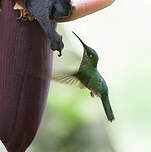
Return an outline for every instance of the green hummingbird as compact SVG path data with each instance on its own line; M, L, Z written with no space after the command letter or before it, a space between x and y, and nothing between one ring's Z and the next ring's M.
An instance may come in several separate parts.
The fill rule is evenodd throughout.
M95 50L86 45L74 32L72 33L79 39L82 44L84 48L84 51L82 60L79 68L78 71L72 74L56 75L51 79L53 79L62 83L70 84L74 84L80 87L81 88L87 88L91 91L90 93L93 98L94 96L94 95L99 97L102 101L105 112L108 119L110 121L114 120L114 116L111 108L109 99L108 94L108 89L107 85L105 81L99 72L98 73L97 66L99 58Z

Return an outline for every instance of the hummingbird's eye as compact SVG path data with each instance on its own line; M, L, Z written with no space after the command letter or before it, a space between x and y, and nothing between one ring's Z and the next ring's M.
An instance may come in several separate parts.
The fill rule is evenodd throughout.
M89 57L92 58L93 56L94 55L90 54Z

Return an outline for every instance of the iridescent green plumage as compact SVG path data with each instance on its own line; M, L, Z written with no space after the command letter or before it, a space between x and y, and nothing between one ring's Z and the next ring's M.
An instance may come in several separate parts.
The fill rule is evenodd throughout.
M102 101L105 112L109 121L110 121L114 120L114 116L110 105L108 94L108 88L105 81L98 71L97 68L97 66L99 58L95 50L94 50L85 44L83 42L77 35L73 32L80 41L82 44L84 48L84 51L82 61L80 66L78 72L75 73L71 75L68 74L64 75L59 75L54 77L54 79L61 82L62 83L72 84L76 85L78 82L78 86L83 86L79 88L84 88L84 87L88 88L91 92L90 93L93 98L95 94L97 96L102 100Z

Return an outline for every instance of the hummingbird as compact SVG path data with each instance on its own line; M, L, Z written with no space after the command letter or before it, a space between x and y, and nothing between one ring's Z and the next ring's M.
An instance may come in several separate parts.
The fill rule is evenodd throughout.
M113 119L114 121L114 117L110 103L108 93L108 89L107 85L105 81L99 72L98 73L97 66L99 58L98 55L95 50L88 46L78 37L76 33L73 32L73 33L80 41L83 46L84 50L83 57L79 68L78 71L72 74L56 75L51 79L53 79L59 82L69 84L76 84L78 87L83 88L87 88L90 90L90 94L92 97L96 96L100 98L102 101L105 112L108 120L112 122Z

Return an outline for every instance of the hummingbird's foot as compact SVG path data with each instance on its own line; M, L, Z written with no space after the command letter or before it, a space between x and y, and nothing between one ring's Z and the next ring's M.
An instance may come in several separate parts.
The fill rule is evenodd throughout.
M13 9L15 10L19 10L20 12L20 16L16 19L19 20L20 20L24 22L29 21L33 21L37 19L30 13L25 9L17 3L15 4Z
M91 97L94 97L94 95L92 91L90 93Z

